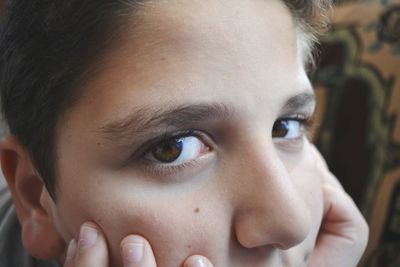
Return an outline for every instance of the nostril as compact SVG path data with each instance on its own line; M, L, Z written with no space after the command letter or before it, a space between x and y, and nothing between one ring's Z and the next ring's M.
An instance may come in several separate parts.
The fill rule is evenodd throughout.
M287 248L281 244L279 243L274 243L276 244L272 244L272 247L282 250L286 250Z
M275 248L282 250L286 250L290 249L295 246L299 245L301 243L305 240L309 233L309 231L307 231L299 230L297 233L295 229L290 229L290 231L285 231L283 229L280 233L273 236L273 240L276 242L274 243L267 244L272 246Z

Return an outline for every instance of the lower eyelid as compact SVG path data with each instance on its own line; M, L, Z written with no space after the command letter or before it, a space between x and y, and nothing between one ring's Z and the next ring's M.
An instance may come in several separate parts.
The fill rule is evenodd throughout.
M290 153L295 153L299 151L303 148L305 141L306 143L307 138L305 134L304 133L301 137L293 139L275 138L274 141L275 146L284 151Z
M163 180L166 179L173 181L182 178L183 180L187 180L181 177L192 177L197 173L201 171L201 169L205 168L215 159L216 155L213 151L211 151L203 155L196 159L177 165L170 165L162 164L151 162L142 162L140 167L145 174L156 179L162 178Z

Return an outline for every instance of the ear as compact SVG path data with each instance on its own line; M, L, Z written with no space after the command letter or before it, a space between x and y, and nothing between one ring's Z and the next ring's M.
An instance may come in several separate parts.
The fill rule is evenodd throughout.
M33 163L30 152L19 141L15 136L8 136L1 141L0 146L0 159L3 172L11 192L16 212L22 228L22 238L23 244L30 254L36 258L45 260L58 258L62 254L65 244L56 229L53 221L51 208L56 206L51 204L52 200L44 184Z

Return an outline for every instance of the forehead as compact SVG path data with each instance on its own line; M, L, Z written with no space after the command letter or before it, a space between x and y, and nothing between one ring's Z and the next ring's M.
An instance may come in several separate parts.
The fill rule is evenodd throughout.
M85 85L82 95L64 119L81 123L87 128L90 124L95 129L106 122L122 118L139 109L146 110L150 107L154 108L217 102L235 106L236 113L246 115L257 114L263 118L267 114L277 114L280 107L289 97L311 88L298 54L296 32L291 13L281 0L172 0L166 1L160 0L146 3L126 26L124 33L117 46L108 54L101 58L100 71Z
M120 42L131 47L135 47L137 55L146 56L153 54L155 50L162 50L170 52L189 52L193 54L195 48L207 50L222 48L222 55L227 54L231 56L239 51L257 51L261 53L266 50L274 49L278 52L283 50L287 53L293 52L296 45L293 20L290 12L283 2L279 0L190 0L177 0L152 1L141 9L134 21L135 27L129 27L126 36L127 40Z
M167 42L177 44L177 43L194 44L209 44L228 46L234 48L241 46L249 46L249 44L259 44L270 41L272 38L285 40L285 38L293 39L293 21L290 12L283 2L279 0L195 0L188 1L186 0L162 0L160 1L150 1L149 4L144 6L139 13L137 27L132 27L133 32L127 36L138 36L140 41L149 41L148 45L158 45ZM285 43L279 45L285 46L287 39Z
M90 88L96 88L99 94L99 88L114 87L116 81L121 83L128 80L132 84L140 84L142 88L146 88L146 94L150 94L153 88L161 87L167 91L166 84L176 87L188 85L171 85L178 82L175 76L180 76L187 83L194 80L206 81L206 75L226 77L229 82L237 82L233 79L252 81L247 77L238 77L237 73L252 75L261 75L270 78L264 74L296 73L303 63L298 58L297 37L294 22L289 10L281 0L190 0L159 0L145 3L126 26L124 32L115 49L101 59L100 66L101 72L92 79L91 84L85 88L90 94ZM140 90L135 87L135 93L140 94Z

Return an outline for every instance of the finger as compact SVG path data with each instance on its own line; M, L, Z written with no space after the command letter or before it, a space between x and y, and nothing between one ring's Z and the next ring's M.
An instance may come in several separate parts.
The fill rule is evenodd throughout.
M368 240L368 225L352 199L342 189L329 185L324 185L325 204L325 214L314 252L312 257L310 266L356 266L364 251Z
M344 234L349 240L356 239L352 236L357 236L361 230L365 230L365 220L361 213L352 199L346 192L338 188L334 187L330 185L324 185L325 204L326 215L325 215L323 229L325 229L331 233L339 233L343 236Z
M72 267L74 266L74 262L77 249L77 243L75 239L72 239L69 244L66 255L65 264L64 262L64 267Z
M197 255L194 255L185 260L183 267L213 267L214 265L205 257Z
M131 235L124 238L121 242L121 252L123 259L124 267L156 267L156 261L151 247L148 241L144 238L140 236L136 235Z
M77 250L75 256L74 263L73 267L108 267L108 253L106 241L104 236L102 232L98 226L93 223L88 222L82 225L80 230L79 239L77 246Z

